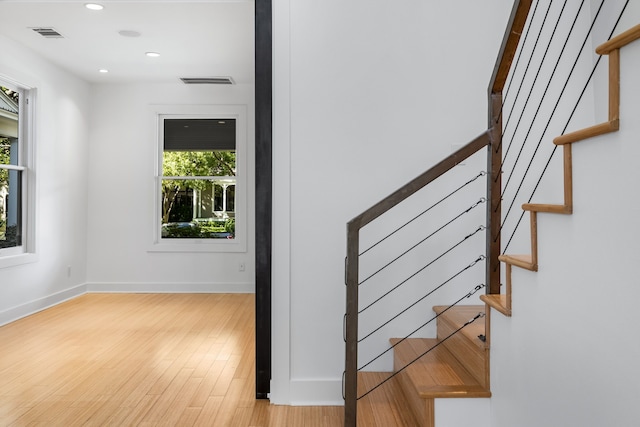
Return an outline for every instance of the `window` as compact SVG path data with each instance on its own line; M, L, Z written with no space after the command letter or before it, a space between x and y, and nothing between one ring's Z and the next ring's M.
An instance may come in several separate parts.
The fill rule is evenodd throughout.
M244 166L246 149L246 118L244 114L227 114L210 115L190 114L158 114L159 139L156 210L157 214L154 251L246 251L246 183Z
M32 240L28 209L30 197L28 185L31 147L30 134L28 126L30 109L29 100L30 91L11 84L7 82L0 81L0 259L29 252ZM0 267L8 265L0 262Z
M234 239L235 235L235 207L236 161L236 121L232 119L165 119L162 170L161 194L162 238L195 238L199 239L220 238Z

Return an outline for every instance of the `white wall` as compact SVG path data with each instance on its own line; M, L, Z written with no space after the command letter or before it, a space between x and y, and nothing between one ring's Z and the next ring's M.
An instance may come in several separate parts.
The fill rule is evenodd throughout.
M492 318L492 427L577 426L593 427L606 426L628 427L637 425L640 413L636 398L640 392L640 371L636 368L640 351L635 320L640 291L636 266L640 260L639 226L640 204L636 195L640 175L636 160L640 157L638 112L640 108L637 94L640 90L640 41L621 50L621 115L619 132L573 144L574 214L570 216L540 214L538 219L539 245L539 271L535 273L514 268L513 281L513 317L507 318L495 313ZM640 5L632 1L617 33L636 25L640 17ZM594 40L594 47L605 40ZM544 193L538 200L544 202ZM599 102L607 101L599 96Z
M346 221L450 152L452 144L465 143L486 127L486 88L511 2L504 0L485 2L407 2L400 8L392 1L325 2L274 0L274 338L272 399L274 403L341 403L339 382L343 368L342 317L344 310L343 264ZM85 291L85 283L102 290L243 290L253 286L253 246L244 254L167 254L146 252L151 238L147 222L152 211L154 138L149 123L149 104L247 104L252 112L252 88L205 92L179 85L89 86L0 36L2 58L0 73L38 88L37 206L38 220L37 259L33 263L0 269L0 324ZM637 182L637 104L630 95L639 92L638 67L625 62L621 133L582 143L575 149L576 213L570 217L540 217L540 273L517 271L514 276L514 317L492 316L492 426L582 425L631 425L640 415L634 401L640 381L634 368L640 349L633 337L633 304L639 297L634 267L640 260L636 225L640 207L632 196L624 197L621 182ZM631 2L630 11L620 28L629 28L640 18L637 2ZM639 58L638 42L622 55ZM238 261L247 261L246 273L237 272ZM119 204L127 207L123 215L113 209Z
M0 50L2 54L0 65L0 74L23 84L37 88L36 135L36 256L27 264L0 268L0 325L7 322L84 292L84 284L86 280L87 184L90 99L89 85L41 59L23 47L4 37L0 37Z
M349 220L450 153L452 144L464 144L486 129L486 90L512 2L501 0L486 2L404 2L401 6L392 1L324 2L276 0L274 4L274 215L274 293L272 402L279 403L341 403L340 382L344 364L342 333L345 293L344 285L345 225Z
M133 85L91 86L54 66L4 36L0 40L3 57L0 67L0 75L37 89L36 208L37 225L36 256L29 257L31 263L0 268L0 325L88 291L181 292L254 292L254 280L254 167L254 93L251 85L227 87L186 86L179 82L174 85ZM233 253L188 253L150 252L153 240L152 217L157 211L153 202L156 133L152 104L179 108L220 108L223 104L246 111L247 161L247 190L246 195L247 223L244 250ZM246 269L239 272L240 262Z
M254 163L253 86L239 85L222 87L201 85L187 86L179 82L171 84L96 85L92 89L91 141L88 178L90 190L88 208L89 221L88 244L88 290L94 291L147 292L254 292L254 246L252 237L254 233ZM154 121L157 111L183 113L189 109L224 108L224 104L246 109L246 117L248 189L246 196L249 221L245 236L247 243L246 250L239 252L153 252L153 217L158 211L154 197L156 190L154 178L157 155L157 129ZM245 266L245 271L238 271L241 261Z

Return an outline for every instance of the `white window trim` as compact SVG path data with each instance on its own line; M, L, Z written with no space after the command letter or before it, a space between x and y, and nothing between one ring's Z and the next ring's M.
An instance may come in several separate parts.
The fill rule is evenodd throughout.
M153 218L151 235L153 240L147 252L247 252L248 230L248 172L247 168L248 150L248 105L152 105L151 110L156 131L154 142L156 155L154 161L154 202L151 214ZM160 199L161 195L163 140L163 119L177 119L201 118L206 119L236 119L236 193L235 210L236 232L234 239L165 239L161 237Z
M35 168L36 132L35 122L36 118L37 92L36 88L23 84L0 74L0 84L13 90L19 90L21 94L19 102L19 122L18 137L20 142L19 163L18 168L10 168L23 171L22 178L22 233L23 239L20 247L0 249L0 269L34 262L38 260L36 252L36 193Z

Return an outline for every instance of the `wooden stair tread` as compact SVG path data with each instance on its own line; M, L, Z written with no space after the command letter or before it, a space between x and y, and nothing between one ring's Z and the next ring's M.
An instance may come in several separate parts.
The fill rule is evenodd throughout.
M496 309L501 313L510 318L512 314L510 307L509 309L507 301L508 296L504 294L494 294L490 295L481 295L480 299L492 308Z
M439 345L397 375L403 383L405 393L417 393L422 399L443 398L478 397L491 397L491 392L477 381L473 376L444 345ZM415 359L438 343L438 339L418 338L410 338L404 340L395 347L394 368L397 371ZM400 339L391 339L392 344L398 343Z
M556 145L562 145L576 143L590 138L619 130L619 119L614 119L606 122L582 129L556 137L552 142Z
M602 55L606 55L612 52L613 50L618 49L640 38L640 24L639 24L613 38L602 44L596 48L596 53Z
M532 271L538 271L538 265L532 261L532 255L501 255L498 259L503 262L525 269Z
M552 204L528 203L522 205L522 209L526 211L543 212L549 213L564 214L568 215L573 213L572 206L568 206L563 204Z
M480 312L485 313L485 307L481 305L458 305L447 310L448 306L434 306L433 309L436 314L439 315L438 320L448 322L454 330L460 328L467 322L475 317ZM485 335L485 322L479 319L465 327L460 332L469 339L468 340L484 350L485 343L477 337L480 335Z

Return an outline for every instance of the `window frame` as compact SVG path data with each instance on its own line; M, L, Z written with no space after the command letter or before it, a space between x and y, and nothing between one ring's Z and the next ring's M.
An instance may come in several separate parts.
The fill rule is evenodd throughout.
M229 253L247 252L248 228L248 174L247 167L248 145L248 121L247 113L248 109L246 105L219 105L163 106L152 106L154 125L156 130L154 143L156 154L154 160L154 190L152 242L147 252L212 252ZM162 180L168 178L162 176L162 164L164 148L164 119L236 119L236 168L235 219L236 227L234 239L208 238L163 238L161 234L162 221L161 216L161 188Z
M21 209L21 226L22 242L19 246L0 249L0 269L37 261L36 248L36 234L35 229L36 221L35 210L36 212L35 164L36 128L35 124L37 91L35 87L23 84L3 75L0 75L0 85L19 93L18 110L18 160L16 165L11 165L5 169L21 171L20 191Z

